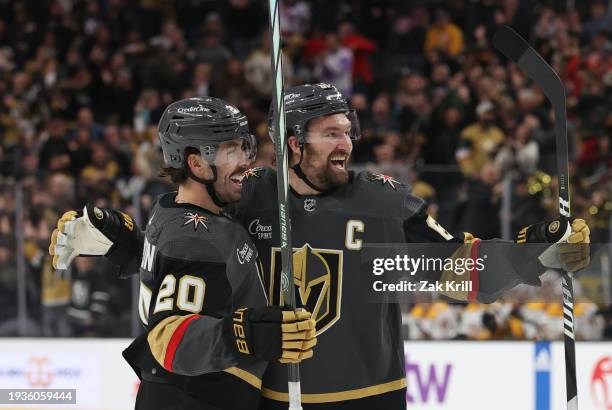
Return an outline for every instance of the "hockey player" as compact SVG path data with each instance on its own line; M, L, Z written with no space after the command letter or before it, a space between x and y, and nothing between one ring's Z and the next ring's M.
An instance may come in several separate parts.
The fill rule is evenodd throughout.
M257 251L243 227L233 221L222 212L222 206L240 199L242 174L255 156L256 147L245 116L223 100L212 98L193 98L176 102L167 107L160 121L158 130L166 166L165 171L178 186L178 191L162 195L154 207L146 228L140 271L139 317L148 331L129 346L123 354L142 380L136 401L136 409L255 409L259 402L261 379L269 361L297 363L313 355L312 347L316 344L314 319L303 309L292 311L268 306L257 265ZM91 222L115 219L114 230L133 231L134 225L130 217L90 207L85 208L83 217L69 212L60 222L59 230L54 235L56 247L50 250L55 254L80 253L83 242L94 248L102 242L110 246L110 240L99 232ZM74 231L79 231L79 244L72 240Z
M300 366L304 407L338 409L405 409L405 366L399 305L363 303L363 283L359 277L364 243L463 243L451 257L478 256L479 250L492 256L502 248L467 234L452 235L427 214L425 201L409 194L409 189L389 176L350 172L347 166L353 147L352 140L359 136L359 121L336 88L326 83L291 87L285 93L285 112L290 152L291 217L297 300L313 314L317 322L318 347L316 357ZM260 253L271 303L280 303L280 255L278 235L275 170L247 170L243 184L243 195L234 212L236 216L248 230ZM459 299L493 301L506 290L520 283L537 283L537 277L546 269L536 260L523 258L499 272L486 272L479 278L469 278L480 286L472 292L449 292L449 296ZM271 365L264 376L261 409L284 409L288 398L285 366ZM547 236L545 231L549 224L544 223L524 230L523 235L529 242L557 242L565 231L560 229ZM573 271L588 263L588 253L576 254L574 248L564 248L563 260L571 263ZM582 220L575 220L572 241L588 241L589 230ZM440 280L456 280L452 273L445 273Z
M369 409L373 408L402 409L406 408L405 369L399 305L364 303L362 283L358 278L364 245L370 243L456 243L461 250L473 255L487 246L488 242L479 240L468 234L451 235L426 213L424 201L409 194L409 189L388 176L365 173L353 174L347 167L352 149L352 140L359 135L358 121L342 95L332 86L325 84L294 86L285 92L285 108L291 154L290 186L291 215L297 302L311 311L317 323L317 355L301 364L302 400L305 409ZM280 260L275 171L268 169L252 169L244 173L242 198L238 203L228 208L246 228L257 247L265 276L265 284L271 303L282 304L279 280ZM522 282L537 282L537 273L528 274L511 264L507 271L479 278L479 287L472 292L457 292L451 296L462 299L494 300L504 290ZM288 405L286 366L271 364L264 375L261 409L284 409ZM525 230L526 242L555 242L544 233L549 224L540 224ZM574 271L588 264L588 255L576 254L571 250L557 255L563 262L571 262ZM572 241L588 242L588 228L577 219L572 226ZM544 269L537 261L526 261L531 271L535 266ZM558 261L552 256L550 264Z

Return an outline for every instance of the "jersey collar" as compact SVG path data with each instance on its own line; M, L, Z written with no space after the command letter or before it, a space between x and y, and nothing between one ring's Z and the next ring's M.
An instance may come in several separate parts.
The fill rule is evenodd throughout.
M192 210L206 213L212 216L223 216L227 217L227 215L223 212L220 214L211 211L211 210L198 206L194 204L184 202L180 203L174 202L178 191L174 191L163 195L162 196L159 201L160 206L167 208L178 208Z

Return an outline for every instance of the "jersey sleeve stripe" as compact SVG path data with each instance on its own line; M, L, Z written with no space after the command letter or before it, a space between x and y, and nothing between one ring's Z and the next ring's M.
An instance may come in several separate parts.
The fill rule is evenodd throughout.
M472 284L471 290L468 293L468 299L471 301L476 301L479 289L479 276L480 272L476 268L476 264L470 273L470 280ZM471 245L471 258L475 261L478 257L481 240L475 237Z
M193 314L184 319L177 328L172 335L169 342L164 361L164 368L167 370L172 371L172 366L176 351L190 323L195 320L202 316L201 315Z
M178 347L182 339L189 324L194 320L200 317L200 315L193 314L182 316L176 315L166 318L156 325L149 333L147 340L152 354L158 363L159 363L167 370L172 371L172 363Z

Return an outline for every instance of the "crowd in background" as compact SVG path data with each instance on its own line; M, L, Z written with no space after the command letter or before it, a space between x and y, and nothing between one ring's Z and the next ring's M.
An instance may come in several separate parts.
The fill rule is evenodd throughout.
M64 211L82 208L86 202L121 209L144 221L154 197L173 188L158 175L161 158L156 132L157 122L165 106L175 99L208 95L223 98L242 109L260 143L256 165L271 166L274 154L267 132L267 114L274 83L270 65L267 2L251 0L86 0L0 0L0 336L17 334L17 287L20 262L27 273L28 334L52 336L129 336L132 298L129 287L109 273L114 268L98 260L79 257L68 272L53 271L47 251L52 227ZM502 237L505 222L513 235L520 227L556 216L555 139L551 111L543 92L493 49L490 40L497 24L509 24L530 41L558 72L566 85L573 215L588 219L592 242L609 242L612 205L610 140L612 133L612 12L605 1L545 1L497 0L482 1L318 0L282 0L281 5L285 84L324 81L337 85L359 114L363 134L353 152L354 167L392 175L413 187L414 193L426 199L432 214L450 231L468 231L481 238ZM410 338L557 338L561 336L560 296L551 289L539 304L518 303L530 290L519 289L514 304L460 305L418 303L407 310L406 327ZM602 303L601 282L588 280L579 297L593 300L577 309L579 337L589 339L612 338L612 311ZM511 208L505 220L500 215L504 194ZM544 285L561 290L553 276Z

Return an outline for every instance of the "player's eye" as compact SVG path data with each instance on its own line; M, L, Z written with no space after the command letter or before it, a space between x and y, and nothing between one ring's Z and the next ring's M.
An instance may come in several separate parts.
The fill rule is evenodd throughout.
M243 140L241 144L241 150L244 152L249 152L251 148L250 145L250 144L247 140Z

